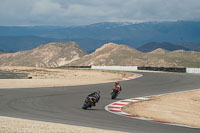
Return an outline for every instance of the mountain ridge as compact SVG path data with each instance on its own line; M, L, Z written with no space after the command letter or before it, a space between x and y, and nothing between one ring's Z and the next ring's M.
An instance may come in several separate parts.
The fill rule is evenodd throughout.
M125 44L130 46L136 48L146 43L151 42L168 42L174 44L178 44L186 42L200 43L199 33L200 34L200 21L175 21L173 22L146 22L133 24L131 23L125 23L109 22L93 24L84 26L68 27L54 27L48 26L44 27L40 26L24 27L4 27L0 26L0 36L2 37L0 40L0 48L9 51L15 51L13 43L15 44L18 51L25 50L23 46L29 46L29 48L37 47L38 45L54 41L75 41L80 47L86 51L92 51L99 47L104 43L113 42L119 44ZM22 39L16 38L12 38L12 36L20 37L25 36L35 36L39 38L34 38L28 42L26 37ZM38 41L37 44L32 44L32 42L35 42ZM10 36L10 39L3 38L3 36L9 38ZM13 39L13 42L8 41Z
M181 49L187 51L191 50L188 48L183 47L185 46L175 45L174 44L167 42L160 42L162 43L154 42L149 42L151 43L147 43L137 48L137 50L139 50L143 52L150 52L158 48L160 48L170 51L179 50Z

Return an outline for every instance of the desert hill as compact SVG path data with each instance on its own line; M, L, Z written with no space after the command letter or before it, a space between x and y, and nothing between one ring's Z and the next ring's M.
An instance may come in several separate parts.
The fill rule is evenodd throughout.
M38 47L34 49L20 52L13 53L9 53L1 54L0 57L0 62L1 66L26 66L45 67L56 67L64 65L69 63L80 58L86 54L85 52L80 49L78 45L77 45L73 42L57 42L55 43L49 43L45 45L41 45Z
M108 43L97 49L92 54L87 54L79 48L80 47L73 42L59 42L57 43L51 43L44 45L42 45L34 49L15 53L6 53L0 54L0 62L1 66L26 66L45 67L49 67L72 66L81 66L98 65L102 66L107 65L115 66L113 65L126 66L142 66L163 67L200 67L200 54L199 52L179 50L173 51L168 51L164 49L159 48L147 53L144 53L137 50L126 45L120 45L113 43Z
M80 59L69 64L68 65L104 65L129 65L133 64L134 60L130 61L131 57L133 59L135 56L135 58L140 56L141 52L137 51L137 50L126 45L120 45L113 43L107 43L109 44L105 44L101 47L97 49L96 50L96 51L88 55L87 55Z
M130 66L143 66L162 67L200 67L200 53L198 52L191 51L177 50L172 52L159 48L151 52L147 53L143 53L135 49L125 45L120 45L112 43L107 43L109 44L105 44L94 52L79 59L68 64L66 65L87 65L101 65L101 66L105 65L109 65Z

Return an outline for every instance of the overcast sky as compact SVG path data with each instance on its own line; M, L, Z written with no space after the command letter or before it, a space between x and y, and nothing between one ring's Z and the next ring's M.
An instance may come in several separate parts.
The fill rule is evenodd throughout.
M181 20L200 20L200 0L0 0L0 25L12 25L16 26L23 25L59 25L61 26L82 25L100 22L119 22L152 21L158 21Z

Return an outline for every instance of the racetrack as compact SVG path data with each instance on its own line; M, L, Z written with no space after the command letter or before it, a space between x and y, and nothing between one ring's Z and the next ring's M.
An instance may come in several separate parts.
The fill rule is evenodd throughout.
M104 110L105 106L114 101L110 99L110 93L113 83L105 83L107 84L86 85L82 86L64 87L43 88L21 89L0 89L0 116L5 116L37 120L60 123L93 127L105 129L111 129L115 130L139 133L199 133L200 129L195 129L173 126L157 123L129 118L116 115L108 112ZM137 79L126 81L121 82L121 84L123 89L117 100L121 99L125 99L135 97L146 96L174 92L200 88L200 76L198 75L181 74L167 73L142 73L143 77ZM97 89L101 91L101 98L99 102L96 107L90 110L82 110L81 108L84 100L87 95Z

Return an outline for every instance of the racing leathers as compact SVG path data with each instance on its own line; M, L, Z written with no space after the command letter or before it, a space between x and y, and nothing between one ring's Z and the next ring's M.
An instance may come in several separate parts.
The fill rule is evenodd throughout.
M88 97L93 97L94 101L92 104L94 105L92 106L96 106L95 102L96 103L99 101L100 97L100 96L99 92L94 92L90 94L89 93Z

